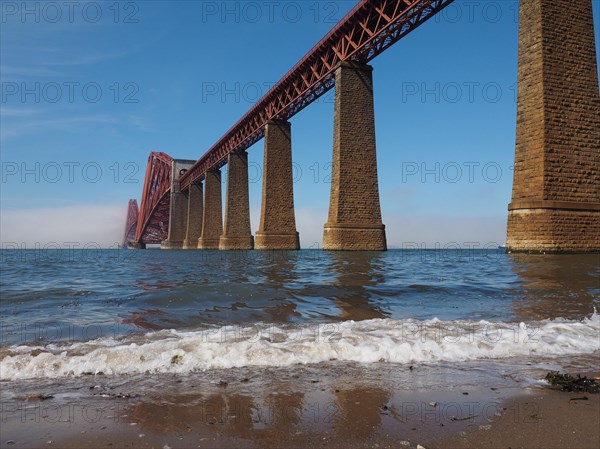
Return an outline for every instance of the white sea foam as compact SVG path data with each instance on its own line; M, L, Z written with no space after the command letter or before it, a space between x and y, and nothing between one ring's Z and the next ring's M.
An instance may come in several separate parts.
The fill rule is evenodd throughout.
M592 316L579 321L559 319L521 323L508 323L481 321L401 320L382 319L289 327L278 325L229 326L185 332L179 331L162 331L119 340L104 339L66 344L51 344L44 346L13 346L0 362L0 380L40 378L55 378L103 373L107 375L149 373L185 373L200 370L252 366L281 366L327 362L332 360L357 362L366 364L380 361L403 364L532 357L555 357L565 355L590 354L600 350L600 316L595 311Z

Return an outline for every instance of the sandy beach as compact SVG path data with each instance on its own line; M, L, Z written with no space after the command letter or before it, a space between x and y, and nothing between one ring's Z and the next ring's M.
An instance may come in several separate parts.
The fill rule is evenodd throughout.
M531 449L588 448L592 449L600 447L600 398L598 394L572 393L558 391L536 390L531 395L518 397L507 401L503 404L504 414L488 426L472 427L465 433L452 434L442 439L434 441L427 447L445 449L459 449L476 448L485 449L515 448Z
M25 390L3 400L1 446L5 448L313 448L416 448L420 445L429 448L597 448L600 444L600 394L558 392L542 385L524 389L494 384L493 380L482 378L478 387L469 381L463 386L448 384L445 388L409 390L395 386L394 368L388 366L366 375L360 367L340 367L336 370L300 367L296 370L235 370L215 376L205 374L183 377L168 377L161 388L155 379L141 385L98 376L50 385L28 384ZM426 367L416 367L407 374L416 378L424 374ZM440 370L435 376L445 376Z

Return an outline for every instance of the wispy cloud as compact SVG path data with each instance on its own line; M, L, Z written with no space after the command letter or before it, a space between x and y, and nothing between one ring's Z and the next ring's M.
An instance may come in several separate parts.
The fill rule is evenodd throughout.
M147 132L151 132L156 131L156 128L151 125L147 118L143 116L132 114L125 116L126 122L133 128Z
M5 141L23 136L41 132L51 129L55 130L58 129L68 131L75 131L80 125L97 124L116 124L120 122L115 116L101 115L92 115L68 116L56 118L37 118L33 119L30 115L12 116L20 118L11 122L4 120L2 126L1 140Z
M37 64L9 65L0 65L0 72L3 82L12 82L19 81L26 78L44 78L48 77L57 78L63 78L69 76L65 72L36 63Z
M9 81L14 82L39 78L50 78L61 79L76 76L75 68L87 69L92 66L126 58L140 51L142 47L138 45L124 46L116 50L91 50L87 48L77 48L72 46L61 48L40 48L36 45L9 45L2 48L4 64L0 65L0 72L3 82Z
M104 53L96 53L82 52L70 54L62 59L49 60L42 63L45 67L64 66L87 66L123 58L129 56L137 51L136 47L118 52Z
M0 110L0 116L7 118L17 117L19 118L28 117L32 117L43 113L45 111L41 109L24 109L10 108L2 107Z

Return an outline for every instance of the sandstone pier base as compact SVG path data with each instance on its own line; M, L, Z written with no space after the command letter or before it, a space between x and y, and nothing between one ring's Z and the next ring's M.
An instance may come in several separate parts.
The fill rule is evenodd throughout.
M203 208L203 187L201 183L197 183L190 186L188 193L188 209L187 228L186 239L184 240L183 249L198 249L198 242L202 232Z
M180 191L180 185L179 180L181 171L189 169L193 165L195 161L183 160L176 160L174 159L172 163L171 188L168 235L167 240L162 242L161 249L182 249L186 235L187 230L188 206L188 195Z
M387 250L385 227L382 223L378 185L375 134L372 70L371 66L348 62L342 62L335 71L335 81L334 141L333 146L332 177L328 223L325 224L323 250Z
M509 207L507 242L507 251L562 252L585 252L600 251L600 105L593 17L591 0L520 0L519 60L516 154L512 201Z
M232 153L228 155L227 178L227 192L224 229L220 241L219 249L224 250L251 250L254 246L254 241L251 232L249 204L248 179L248 156L246 151L239 153Z
M204 196L202 230L201 236L198 243L198 248L206 250L214 250L219 248L220 237L223 231L222 216L221 170L214 170L206 173L204 187Z
M263 184L261 214L259 229L255 239L255 250L300 250L299 235L296 229L294 206L291 131L291 124L286 121L269 121L265 128Z

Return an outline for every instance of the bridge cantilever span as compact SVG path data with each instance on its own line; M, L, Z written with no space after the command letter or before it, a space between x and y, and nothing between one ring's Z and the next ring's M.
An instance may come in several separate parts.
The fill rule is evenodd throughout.
M138 246L163 243L163 248L196 248L194 241L199 234L198 248L212 247L223 236L221 248L251 248L254 242L247 231L249 226L247 213L239 213L239 207L245 208L248 201L247 166L243 159L236 176L228 178L227 216L224 236L215 235L223 231L219 225L220 220L212 219L221 208L221 201L208 186L203 192L201 183L209 173L215 174L236 154L235 162L243 152L263 137L268 123L283 123L332 88L336 81L336 70L342 62L353 61L364 65L452 2L454 0L362 0L215 144L197 161L180 173L173 171L178 161L163 153L152 153L149 158L135 240ZM279 175L276 183L286 191L286 195L277 202L281 208L271 218L283 219L286 225L280 226L262 218L260 249L298 249L299 245L293 214L293 194L290 183L291 145L278 138L264 143L269 149L265 164L270 166L269 174L281 169L285 175ZM271 195L263 193L263 199L268 202ZM198 224L198 215L203 217L202 224ZM364 176L377 176L371 171Z
M453 0L362 0L268 92L215 144L199 159L181 179L181 188L184 192L195 182L202 180L207 172L221 167L227 163L227 158L230 153L245 150L264 137L264 128L268 121L274 119L287 120L321 96L333 87L335 83L334 71L341 61L352 60L367 63L452 2Z
M128 204L127 217L124 232L123 238L121 243L121 247L124 248L135 241L137 225L139 214L139 209L138 204L136 199L131 199Z
M169 217L172 165L173 158L166 153L158 152L153 152L149 155L142 195L140 214L137 225L135 240L135 246L143 247L147 244L160 244L167 236Z
M334 129L331 190L328 221L325 225L323 248L333 250L383 250L387 248L385 229L381 219L377 173L372 69L367 63L449 4L454 0L361 0L343 19L206 153L197 161L174 160L163 153L151 153L135 238L141 248L145 243L163 243L163 248L250 249L255 243L249 231L247 158L245 150L265 136L263 193L260 226L256 236L256 249L299 249L293 202L291 117L335 85ZM516 152L512 202L509 207L507 249L516 251L600 252L600 106L592 0L521 0L519 16L519 80ZM223 227L220 168L228 163L226 218Z

